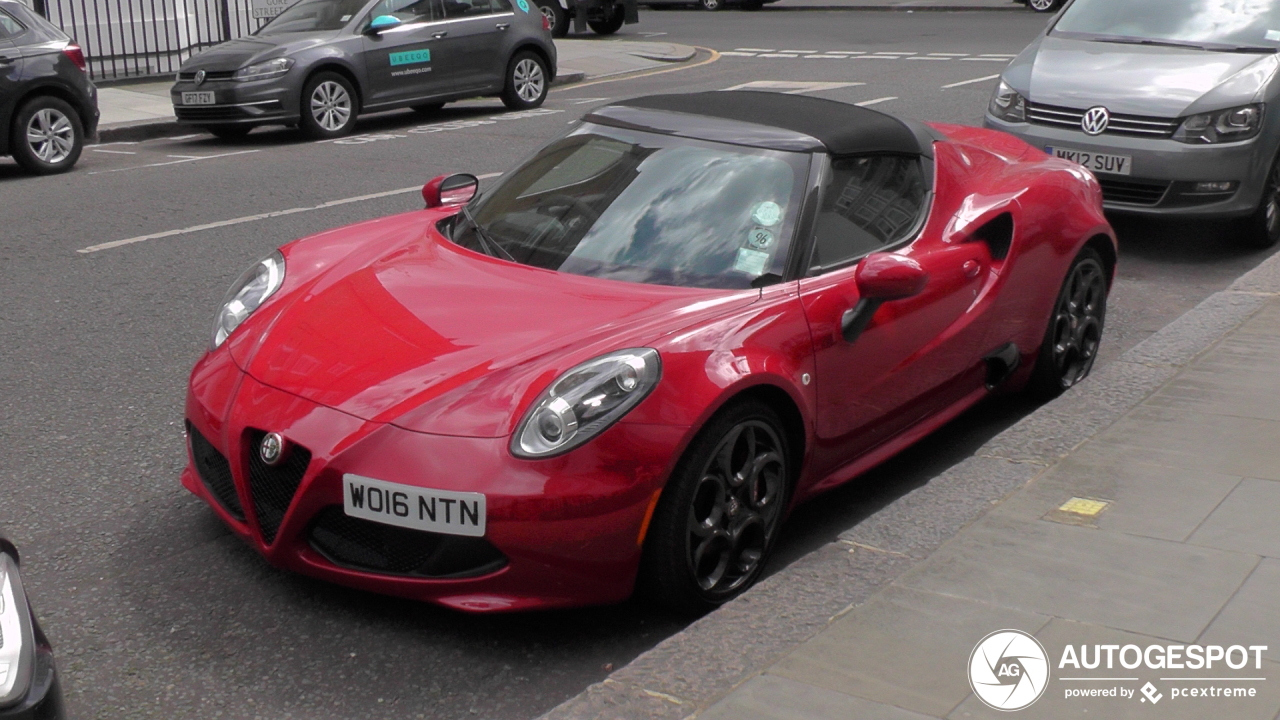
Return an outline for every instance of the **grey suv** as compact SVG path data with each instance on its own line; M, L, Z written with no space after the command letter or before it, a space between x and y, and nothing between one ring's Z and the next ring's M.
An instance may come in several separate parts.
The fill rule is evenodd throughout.
M94 134L98 121L97 90L88 77L83 52L68 36L20 3L9 0L0 0L0 155L11 155L27 171L37 174L48 174L67 171L77 162L86 138Z
M183 63L171 94L178 122L202 127L220 137L241 137L256 125L270 124L296 125L313 138L335 138L351 132L359 113L405 107L431 113L450 100L497 94L513 110L541 106L556 71L556 52L546 21L531 0L299 0L251 36L221 44Z

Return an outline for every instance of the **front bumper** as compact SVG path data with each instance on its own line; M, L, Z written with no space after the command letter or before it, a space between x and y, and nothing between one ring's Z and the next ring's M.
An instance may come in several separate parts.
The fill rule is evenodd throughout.
M13 704L0 710L0 720L66 720L65 706L52 650L48 641L33 617L36 640L35 665L31 683L25 696Z
M630 596L639 562L641 529L688 428L619 423L583 447L559 457L536 461L514 459L508 450L509 438L477 438L429 435L379 423L371 423L264 385L238 370L225 351L207 355L193 370L186 406L189 460L181 483L206 501L233 531L277 567L364 590L428 601L470 612L504 611L612 603ZM439 490L485 493L489 511L483 540L448 545L459 536L396 530L394 538L383 531L386 525L347 518L342 510L342 478L345 473ZM290 482L276 482L255 459L257 439L267 431L280 433L288 442L310 453ZM394 553L403 561L405 542L440 561L422 566L449 569L450 577L432 577L386 560ZM221 479L203 442L212 447L226 469Z
M295 86L295 72L290 72L279 78L249 82L240 82L228 80L210 80L197 85L191 80L178 80L171 89L171 99L178 122L182 124L203 126L228 125L292 124L298 121L300 88ZM215 94L215 105L183 105L182 92L211 91Z
M1275 141L1260 135L1248 141L1213 145L1192 145L1169 139L1135 137L1107 134L1091 137L1082 131L1028 123L1009 123L987 115L984 120L985 127L1010 133L1042 151L1049 147L1062 147L1092 152L1132 157L1132 171L1128 176L1094 172L1103 189L1106 210L1153 216L1218 218L1243 216L1252 213L1260 204L1267 176L1276 153ZM1236 189L1226 193L1196 193L1193 188L1197 182L1237 182Z

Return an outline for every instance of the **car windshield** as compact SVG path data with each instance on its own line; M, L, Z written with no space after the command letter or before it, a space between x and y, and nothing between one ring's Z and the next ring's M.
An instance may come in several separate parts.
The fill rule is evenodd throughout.
M1200 47L1211 50L1275 51L1280 48L1280 0L1077 0L1064 10L1054 27L1052 35L1113 42Z
M257 31L257 35L273 35L298 32L335 31L343 28L362 8L368 0L300 0L286 9Z
M467 215L455 225L452 238L462 246L536 267L589 276L644 283L709 288L747 288L764 275L782 275L809 165L808 154L756 149L587 124L546 147L470 206Z

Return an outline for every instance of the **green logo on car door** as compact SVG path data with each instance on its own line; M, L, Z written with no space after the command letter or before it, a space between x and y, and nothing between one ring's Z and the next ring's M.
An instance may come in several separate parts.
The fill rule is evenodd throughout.
M416 50L399 52L393 52L389 54L390 65L395 66L431 62L431 55L429 49Z

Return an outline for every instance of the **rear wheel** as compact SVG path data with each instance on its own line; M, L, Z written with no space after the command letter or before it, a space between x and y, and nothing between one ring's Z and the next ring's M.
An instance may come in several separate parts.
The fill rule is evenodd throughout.
M516 110L532 109L541 106L547 94L549 85L547 69L541 58L533 52L526 50L518 53L511 59L508 67L505 86L501 98L503 102L509 109Z
M343 76L333 72L320 72L307 81L302 94L300 126L304 133L310 137L320 139L337 138L348 134L354 129L358 108L355 91L350 82Z
M760 575L775 542L786 506L793 471L785 429L774 409L756 399L735 403L719 413L698 435L677 466L656 507L646 539L639 580L641 591L656 602L682 613L699 613L709 611L746 591Z
M538 0L538 7L550 27L551 33L554 38L562 38L568 36L570 23L567 11L559 5L558 0Z
M1056 12L1062 3L1062 0L1028 0L1028 5L1033 11L1046 13L1049 12Z
M50 96L41 96L30 100L21 107L15 117L10 142L12 155L21 167L32 174L43 175L60 173L71 169L77 161L83 149L84 135L79 115L71 105L61 99Z
M1247 246L1262 249L1270 248L1280 241L1280 158L1276 159L1269 173L1262 198L1258 207L1253 214L1238 223L1237 233L1241 242Z
M605 6L604 16L597 20L588 19L587 23L592 31L600 35L610 35L615 33L623 26L625 18L625 11L621 6L615 3L610 3Z
M1104 329L1107 294L1107 274L1101 257L1094 249L1086 247L1075 258L1062 285L1042 343L1028 389L1033 396L1046 400L1056 397L1085 378L1094 364Z

